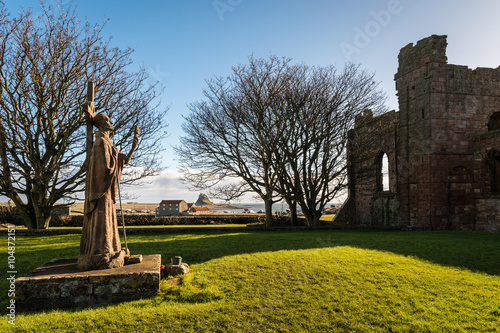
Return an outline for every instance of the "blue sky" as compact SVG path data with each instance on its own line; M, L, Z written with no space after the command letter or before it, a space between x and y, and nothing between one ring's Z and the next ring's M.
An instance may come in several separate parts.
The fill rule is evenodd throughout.
M248 56L266 57L272 54L291 58L296 62L322 66L331 64L342 67L347 60L360 63L363 68L375 72L381 88L387 93L389 109L398 109L393 79L397 68L397 54L402 47L433 34L448 35L447 62L472 67L496 67L500 65L499 21L500 3L496 0L376 0L372 1L282 0L193 0L189 1L171 0L140 1L134 0L73 1L79 16L95 24L110 18L105 30L112 38L112 45L122 48L130 46L135 49L133 56L135 66L144 65L154 79L160 81L166 88L161 100L164 106L170 106L168 118L170 136L164 141L165 149L163 163L166 168L159 177L150 180L150 184L132 189L139 202L158 202L164 199L196 200L198 193L189 192L178 180L177 163L171 146L178 145L184 115L189 113L188 104L201 99L205 81L215 75L228 75L232 66L247 62ZM6 0L6 5L12 14L18 12L20 6L32 7L34 12L40 12L41 8L37 0ZM45 0L49 4L54 4L56 0ZM62 0L66 5L72 1Z

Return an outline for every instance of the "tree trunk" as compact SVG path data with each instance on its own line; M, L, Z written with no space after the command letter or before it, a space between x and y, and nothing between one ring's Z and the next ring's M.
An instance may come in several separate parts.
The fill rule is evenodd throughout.
M25 220L28 230L46 230L49 228L49 224L51 219L50 213L47 217L47 215L39 216L41 217L32 216L29 220Z
M272 199L264 199L266 216L266 220L265 223L266 227L270 227L272 225L273 217L272 207L273 203Z
M295 201L290 200L286 199L287 205L288 205L290 210L290 214L289 218L291 225L298 225L297 205L297 202Z
M302 210L306 218L307 226L317 226L319 223L322 213L321 211L315 210L304 209L304 207L302 207Z
M315 226L319 225L319 222L322 215L322 212L320 211L313 211L313 225Z
M293 225L297 225L299 224L297 210L297 204L298 203L294 202L293 203L290 207L290 216L291 224Z
M16 208L23 219L25 223L28 230L37 230L48 229L51 218L51 213L50 215L52 209L46 208L44 209L40 207L29 207L29 205L24 204L20 205L16 204Z
M15 206L16 208L19 213L24 221L28 230L38 229L37 228L36 219L35 219L33 214L29 211L28 206L23 204L19 204L15 201L14 200Z
M48 229L51 218L50 210L39 208L40 209L35 209L36 215L35 217L36 221L36 229Z

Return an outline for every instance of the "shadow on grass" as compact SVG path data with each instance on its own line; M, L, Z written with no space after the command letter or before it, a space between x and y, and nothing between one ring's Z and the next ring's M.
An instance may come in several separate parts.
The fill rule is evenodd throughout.
M297 250L341 246L352 246L367 249L384 251L406 256L412 256L441 265L461 268L496 275L500 275L500 234L493 234L474 232L449 231L443 232L405 232L383 231L353 231L325 230L319 231L260 232L226 233L222 232L184 235L180 238L170 234L154 235L135 235L130 237L129 247L133 253L158 253L162 255L162 262L168 264L171 256L182 255L184 261L192 264L201 263L213 259L231 255L284 250Z
M368 231L328 230L315 230L313 231L247 232L205 232L184 234L156 233L128 235L128 244L132 254L162 254L162 263L168 264L171 257L180 255L186 263L196 264L231 255L286 250L298 250L342 246L351 246L368 249L379 250L407 256L412 256L438 264L462 268L494 275L500 275L500 234L455 231L431 232ZM16 261L17 277L23 275L55 258L66 258L77 257L80 235L60 235L58 236L30 237L21 237L17 240Z
M440 232L408 232L378 231L317 230L313 231L245 232L207 232L184 234L162 234L154 233L128 236L128 243L132 254L162 254L162 264L168 264L172 256L181 255L184 261L190 264L199 264L214 259L233 255L285 250L299 250L345 246L384 251L406 256L411 256L441 265L461 268L493 275L500 275L500 234L452 231ZM19 277L24 275L54 258L68 258L77 257L80 235L58 235L60 236L23 237L16 240L16 267ZM1 309L5 309L8 301L5 294L0 300ZM8 290L8 281L4 278L0 283L1 290ZM7 312L0 310L3 315Z

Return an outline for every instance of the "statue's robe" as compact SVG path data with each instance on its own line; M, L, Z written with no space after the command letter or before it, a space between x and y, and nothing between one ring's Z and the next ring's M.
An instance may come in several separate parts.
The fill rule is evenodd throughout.
M80 249L77 266L83 270L112 268L123 266L126 253L122 250L119 236L115 206L117 193L122 170L126 160L126 156L114 147L110 139L97 132L96 139L92 147L90 158L87 168L84 215Z

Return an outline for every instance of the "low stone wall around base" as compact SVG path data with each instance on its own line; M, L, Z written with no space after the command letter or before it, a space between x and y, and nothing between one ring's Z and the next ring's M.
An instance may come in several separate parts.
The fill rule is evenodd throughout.
M120 268L86 271L79 271L76 267L76 259L55 259L25 276L16 279L16 311L34 311L46 309L85 307L152 297L160 290L160 275L161 255L144 255L142 263L126 265Z

